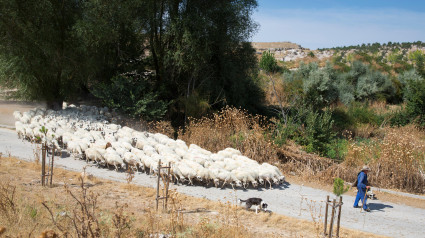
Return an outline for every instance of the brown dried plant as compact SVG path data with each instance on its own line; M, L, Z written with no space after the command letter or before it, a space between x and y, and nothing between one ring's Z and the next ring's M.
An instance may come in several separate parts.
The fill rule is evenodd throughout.
M0 184L0 215L6 218L10 225L16 222L17 216L19 212L18 209L17 205L16 186L15 186L9 181L1 181Z
M69 213L65 211L63 215L72 225L77 236L78 237L100 237L100 229L99 222L97 216L98 209L97 208L97 199L98 195L88 190L88 187L85 183L85 176L79 176L80 186L79 193L74 193L67 184L64 188L67 194L70 195L74 202L74 205ZM62 236L66 237L69 235L69 231L65 221L59 219L55 214L53 210L46 201L42 201L42 205L46 208L50 215L50 219L57 229L62 232ZM85 168L83 172L85 174Z
M322 176L329 179L338 176L347 181L354 181L358 172L364 164L368 164L372 171L368 174L368 179L372 185L385 188L392 188L404 190L410 192L421 193L425 193L425 152L424 133L413 126L409 126L401 128L385 128L385 136L382 140L376 139L360 143L351 143L348 153L345 160L342 164L331 166Z
M179 129L179 138L185 141L189 144L196 144L215 153L228 147L232 147L238 149L245 155L259 162L266 162L277 161L277 153L278 147L266 136L268 131L274 129L267 125L262 122L266 119L258 115L254 116L250 115L247 111L230 107L226 107L211 117L213 118L190 119L190 122L185 131Z

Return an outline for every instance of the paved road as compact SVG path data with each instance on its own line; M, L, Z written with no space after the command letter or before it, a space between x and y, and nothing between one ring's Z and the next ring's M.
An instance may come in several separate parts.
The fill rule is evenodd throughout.
M324 201L327 195L334 196L328 192L304 186L293 184L289 184L272 190L266 189L251 189L247 191L240 190L209 188L197 186L171 185L179 192L198 197L203 197L211 200L234 201L236 196L243 199L250 197L261 197L269 204L269 208L274 212L288 216L312 221L312 214L319 219L323 219L324 213ZM341 225L348 228L394 237L425 237L425 209L421 209L387 202L384 203L378 200L368 202L372 212L366 213L352 207L354 200L353 196L343 195L344 203L342 211L342 216ZM35 145L18 139L16 133L12 130L5 128L0 128L0 152L4 155L12 155L27 160L33 160L35 151ZM88 166L87 171L95 176L118 181L125 181L126 177L124 173L96 167L97 166ZM80 171L87 164L83 161L68 157L64 158L59 158L55 161L55 165L71 170ZM136 174L133 182L140 185L150 187L154 187L155 183L155 179L145 174Z

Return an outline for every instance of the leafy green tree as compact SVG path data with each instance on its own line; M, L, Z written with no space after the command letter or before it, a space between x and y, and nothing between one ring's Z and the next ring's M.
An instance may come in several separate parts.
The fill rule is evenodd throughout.
M82 1L81 6L83 13L77 19L73 27L74 34L81 42L80 48L84 50L80 52L82 57L86 59L89 70L85 72L86 77L90 80L90 86L109 81L113 84L110 80L117 75L129 72L136 74L143 74L147 67L146 53L147 47L145 43L147 37L143 33L147 28L146 0L128 0L124 1L102 0L94 1Z
M273 80L273 74L279 71L280 70L276 60L273 54L268 51L264 51L260 60L260 61L259 65L261 69L265 71L269 78L272 83L273 90L276 97L279 103L282 118L286 126L287 122L287 115L284 110L282 102L276 90L274 78Z
M30 0L26 1L12 0L0 0L1 13L0 18L0 66L2 71L0 81L4 87L19 89L14 96L32 100L45 100L49 107L58 108L62 106L62 101L80 92L85 84L84 70L86 61L81 56L80 41L73 33L73 26L77 18L82 12L81 1L70 1Z
M189 105L186 101L191 99L195 93L206 99L212 108L218 108L228 104L249 109L254 111L259 109L263 96L256 80L257 76L257 62L253 48L248 42L249 38L256 29L256 25L251 18L252 11L257 7L257 2L253 0L233 1L224 1L212 0L208 1L154 0L148 0L148 32L147 44L151 53L151 64L156 73L156 81L157 87L165 91L165 97L169 99L178 98L173 108L177 118L191 116L183 105ZM203 108L203 103L198 105Z
M157 93L153 89L149 77L137 77L120 75L111 79L111 83L102 83L95 88L93 92L95 96L101 99L105 105L111 108L117 109L135 118L142 118L149 121L161 119L167 111L168 103L159 99Z
M320 69L321 70L316 70L310 73L309 77L304 80L303 84L304 100L305 100L304 105L311 105L315 111L319 110L326 106L328 106L332 103L336 101L338 94L333 82L329 74L326 70Z
M406 102L406 108L407 112L410 116L410 117L415 119L417 123L421 128L425 128L425 81L422 77L418 77L418 75L413 75L413 77L407 80L405 89L404 98Z

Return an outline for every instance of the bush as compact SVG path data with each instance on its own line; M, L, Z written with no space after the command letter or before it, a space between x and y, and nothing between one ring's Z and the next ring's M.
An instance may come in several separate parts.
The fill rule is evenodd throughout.
M274 143L279 146L285 145L287 141L299 137L299 131L300 125L294 119L294 117L288 117L287 124L286 122L286 126L282 119L281 121L276 122L274 130L272 131L272 135Z
M425 80L421 78L417 78L415 79L411 79L407 81L405 93L406 109L411 118L413 118L419 127L425 128Z
M338 95L336 87L334 86L334 82L332 82L330 74L324 70L319 69L311 72L309 75L309 77L304 80L303 85L304 96L305 100L304 104L312 106L314 110L319 110L327 106L336 101Z
M389 116L391 117L389 121L391 126L395 126L399 127L408 125L413 120L411 119L409 114L405 108L403 108L393 113Z
M308 110L305 119L305 127L302 132L302 136L298 139L301 144L304 145L307 152L316 152L321 155L326 155L327 150L329 145L333 140L335 138L335 134L332 129L333 129L333 122L331 113L328 109L324 112L317 112L312 110Z
M372 109L365 103L353 102L348 109L348 114L355 124L366 124L379 125L383 118L376 114L373 109Z
M341 195L349 190L349 188L348 186L344 186L344 180L340 178L335 178L333 185L333 193L338 196L342 196Z
M329 143L327 147L327 151L325 153L326 157L338 161L343 161L348 151L349 141L345 139L335 139L330 143Z
M349 130L351 131L355 129L355 118L352 118L345 109L345 107L336 107L332 112L332 119L334 122L334 126L335 130L341 132L345 130Z
M158 99L158 93L153 91L152 87L147 79L143 78L129 77L120 75L111 79L111 83L104 83L97 86L93 89L93 93L96 97L100 98L105 105L111 108L118 109L131 116L134 118L141 117L148 121L162 118L166 114L169 103Z

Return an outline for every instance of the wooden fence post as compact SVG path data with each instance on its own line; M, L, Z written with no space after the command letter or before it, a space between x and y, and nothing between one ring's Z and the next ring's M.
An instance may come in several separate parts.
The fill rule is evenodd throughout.
M333 229L334 218L335 212L336 199L333 199L332 210L332 214L330 224L329 236L330 238L332 237Z
M52 150L52 157L50 173L50 187L52 187L53 174L54 162L55 149L55 145L53 143Z
M339 237L340 221L341 215L342 203L343 205L342 200L342 196L340 196L339 207L338 215L337 226L337 231L336 236Z
M165 190L166 188L165 193L165 209L167 209L168 199L168 192L170 180L170 176L171 162L169 162L168 164L167 173L166 186Z
M328 212L328 208L329 198L329 194L326 199L326 206L325 213L324 228L324 236L328 235L327 234L327 228Z
M158 210L159 194L160 179L161 175L161 160L159 160L158 165L158 173L157 177L158 175L157 184L157 189L156 204L156 210Z
M47 151L46 153L46 148L45 143L42 143L42 161L41 182L42 186L45 186L45 169L46 155Z

